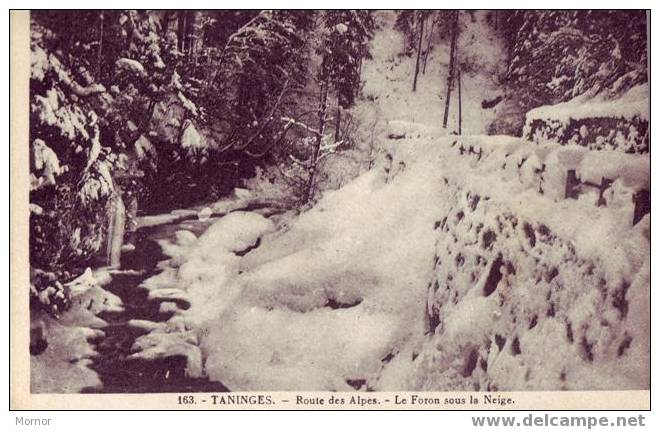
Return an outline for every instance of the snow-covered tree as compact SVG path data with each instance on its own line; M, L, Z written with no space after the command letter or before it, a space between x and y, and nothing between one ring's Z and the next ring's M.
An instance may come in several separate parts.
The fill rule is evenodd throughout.
M175 68L180 57L175 47L162 32L159 13L140 11L37 11L32 14L31 67L31 107L30 136L32 148L32 176L31 259L34 266L53 271L78 270L101 249L107 226L105 219L115 199L136 200L144 177L140 168L130 161L145 153L146 138L152 131L152 115L156 104L172 98L192 110L196 109L186 97L184 88L177 84Z
M361 63L363 58L369 55L368 43L373 33L374 25L373 20L369 11L344 10L326 11L322 18L323 25L320 31L321 40L316 49L316 53L320 56L321 62L317 76L320 91L318 106L316 113L319 125L315 128L305 126L313 135L313 142L311 146L311 156L307 162L308 178L304 199L307 203L312 199L315 187L316 171L324 149L333 150L341 143L329 144L324 140L331 135L325 132L328 119L328 98L330 91L334 90L337 96L337 122L339 118L340 109L352 106L359 89ZM339 128L338 122L335 128Z
M508 77L509 84L522 89L523 104L530 107L564 101L589 91L595 93L609 87L623 75L631 73L630 86L646 80L646 19L644 11L599 11L595 10L555 11L539 11L525 10L509 12L506 18L505 35L510 49Z

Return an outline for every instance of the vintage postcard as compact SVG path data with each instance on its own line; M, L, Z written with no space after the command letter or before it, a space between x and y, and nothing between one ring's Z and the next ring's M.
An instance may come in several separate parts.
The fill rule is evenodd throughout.
M650 14L645 10L75 10L11 11L11 409L374 409L487 410L650 409Z

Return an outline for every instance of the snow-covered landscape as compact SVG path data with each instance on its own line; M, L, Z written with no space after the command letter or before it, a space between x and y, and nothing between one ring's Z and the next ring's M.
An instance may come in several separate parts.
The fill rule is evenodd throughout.
M132 147L110 150L108 126L74 103L68 92L85 93L63 67L58 69L58 83L33 102L34 129L31 219L63 208L68 201L44 209L45 189L67 179L74 167L63 158L84 153L83 178L77 184L83 202L104 200L99 230L88 226L70 233L81 250L67 258L78 266L37 267L38 246L32 247L31 323L31 390L35 392L278 391L505 391L649 389L650 385L650 185L649 89L645 57L611 65L617 55L588 57L592 48L626 43L583 26L581 20L609 23L617 17L531 10L508 16L494 11L373 11L359 17L318 13L327 26L311 33L323 47L307 50L311 67L321 71L297 92L310 91L313 114L306 117L283 102L250 123L247 136L223 153L232 133L219 130L206 99L180 80L189 69L181 68L165 80L169 94L149 105L153 116L144 123L132 120L123 127L137 134ZM149 156L172 146L204 162L184 180L145 188L149 209L143 209L121 181L139 165L144 172L136 181L151 179L149 170L136 162L161 163L164 155ZM202 167L239 151L238 160L271 147L281 137L292 146L288 153L267 156L225 190L188 200L198 183L222 168ZM59 64L58 51L45 48L50 22L44 18L33 31L32 80L43 83ZM346 60L357 80L350 97L343 95L346 78L325 69L335 48L346 56L356 27L369 24L358 61ZM547 77L548 103L530 104L522 79L540 56L561 75ZM250 43L251 25L276 16L259 14L243 18L232 34L224 35L220 57L237 42L237 59ZM147 21L168 28L170 17L161 13L147 18L127 14L141 43L148 39ZM137 106L138 95L120 103L122 89L102 88L100 106ZM46 126L60 128L66 140L89 140L89 149L54 145ZM148 78L138 55L117 62L118 72ZM280 103L284 89L257 103ZM84 243L100 242L87 260ZM297 31L298 21L285 22L285 33ZM272 24L264 24L253 32L268 35ZM198 73L189 82L214 82ZM627 28L634 41L647 37ZM247 87L239 97L257 97ZM273 134L253 148L267 130ZM293 105L305 96L291 95ZM170 162L160 172L180 165ZM164 205L164 192L174 200Z

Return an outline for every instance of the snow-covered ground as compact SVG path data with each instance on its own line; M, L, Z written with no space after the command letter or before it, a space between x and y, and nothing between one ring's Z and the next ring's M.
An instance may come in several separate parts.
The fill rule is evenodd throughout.
M433 34L432 48L428 58L426 72L419 74L416 93L411 92L415 67L415 57L399 56L403 46L403 35L393 28L395 17L394 12L379 12L377 19L380 29L376 33L372 43L373 60L365 61L362 74L364 83L363 94L367 99L374 99L373 105L366 103L355 110L376 109L375 113L385 124L393 119L432 126L442 126L449 64L449 40L441 40L437 27ZM475 12L475 23L466 12L460 15L460 31L457 46L458 63L470 64L472 70L464 72L462 76L462 134L484 134L487 126L495 117L498 108L482 110L481 102L502 94L495 78L504 66L505 52L502 43L486 23L486 13ZM458 117L458 102L456 89L451 96L451 104L447 132L457 131ZM359 112L366 117L367 112Z
M103 336L101 329L107 326L106 322L97 316L100 312L116 312L124 309L120 298L102 288L109 278L106 273L99 272L95 275L88 269L84 274L65 286L70 290L71 300L71 308L64 313L60 319L44 318L40 315L32 315L32 330L39 330L49 344L42 354L31 356L31 391L35 393L61 392L75 393L87 388L99 388L102 384L97 374L88 367L97 353L89 341Z
M199 239L184 231L162 246L171 258L160 275L144 282L153 297L174 297L191 305L138 342L143 356L182 352L174 338L194 346L188 354L190 374L204 373L233 390L480 389L640 388L648 386L648 340L649 216L632 226L632 193L647 188L650 168L647 156L591 152L584 148L533 144L518 138L482 135L496 111L481 109L481 101L499 94L492 79L502 54L478 12L474 23L465 13L458 54L474 60L476 73L464 75L463 122L464 137L450 136L440 125L448 55L446 42L435 47L415 94L410 92L414 59L396 56L403 42L392 28L393 15L384 12L374 41L373 60L364 64L365 98L353 111L366 124L376 116L380 123L377 140L382 157L377 166L338 190L325 192L318 204L300 216L271 220L254 213L236 211L212 225ZM615 181L605 195L606 207L597 207L598 193L585 188L577 200L564 200L566 173L571 168L582 181L599 182L603 176ZM536 266L548 268L536 274Z
M580 260L595 266L612 298L622 283L629 286L622 294L632 320L611 315L607 326L636 340L626 363L642 363L642 367L618 382L633 387L643 386L648 321L644 296L648 293L648 217L633 228L631 200L613 195L607 208L595 206L596 195L588 193L577 200L564 200L558 189L564 185L547 179L565 166L555 164L570 150L559 145L533 146L519 138L478 136L437 138L431 128L429 138L419 126L413 127L419 137L396 142L391 149L392 163L370 171L338 191L328 192L314 208L275 230L273 223L256 214L236 212L217 222L198 241L181 232L176 244L165 244L165 250L174 257L162 275L146 282L155 297L164 286L168 295L176 291L193 305L169 323L170 336L181 336L172 326L197 333L208 376L235 390L272 389L345 390L361 386L379 389L447 388L428 367L428 361L412 362L423 351L423 360L434 360L424 345L435 341L427 336L429 284L436 278L433 260L454 261L452 254L440 254L436 245L459 233L436 230L443 217L452 212L457 196L478 196L486 210L464 215L469 226L482 222L482 228L467 232L459 240L481 242L480 232L497 231L498 217L493 214L513 213L520 225L504 238L497 239L495 248L508 255L523 274L535 265L514 249L527 240L522 221L557 236L557 244L548 245L550 250L530 251L540 261L555 261L543 252L561 256L568 245L577 260L558 264L556 279L563 279L575 302L565 302L553 312L568 313L583 324L595 317L589 309L597 303L596 288L588 285L584 292L572 273ZM485 337L498 319L497 294L487 299L480 294L488 276L482 275L455 287L459 302L445 304L443 330L435 334L458 345L470 335ZM603 154L582 153L585 176L601 169L620 181L622 196L646 186L643 157L630 155L617 165L633 167L614 170L606 163L586 162ZM518 306L534 307L537 300L520 277L511 280ZM518 375L498 380L499 386L518 390L525 386ZM520 341L526 349L532 338L534 351L541 353L549 346L533 336ZM597 366L581 368L584 374L609 371L596 357ZM569 364L583 360L577 351L561 357ZM260 238L260 246L241 258L234 253L250 247ZM484 252L483 261L495 265L493 253ZM543 174L533 174L541 163L551 167ZM622 366L623 360L608 358L610 365ZM549 322L542 330L560 330ZM573 386L592 387L580 379Z
M437 38L416 92L411 92L415 58L397 56L403 44L391 12L379 12L371 59L363 64L363 97L352 111L363 129L356 150L381 153L374 167L335 191L325 191L315 206L299 215L293 212L276 215L239 210L252 203L281 201L280 191L253 180L249 189L210 206L140 220L143 227L197 216L212 225L199 237L184 228L159 242L170 259L159 264L162 271L142 284L164 312L175 311L167 322L134 321L130 324L150 331L135 341L134 358L186 355L190 377L207 376L233 390L415 390L648 388L649 340L649 215L633 226L633 193L649 188L649 156L590 151L586 148L550 143L539 145L514 137L484 135L498 108L482 109L482 101L501 95L495 80L504 57L502 46L485 23L485 13L461 14L461 34L458 44L459 61L473 67L462 76L463 136L455 136L457 109L454 91L448 129L441 128L449 50L448 43ZM567 170L575 170L578 180L599 183L604 177L614 182L603 195L605 205L597 206L599 191L585 186L577 199L564 199ZM228 214L214 222L210 215Z

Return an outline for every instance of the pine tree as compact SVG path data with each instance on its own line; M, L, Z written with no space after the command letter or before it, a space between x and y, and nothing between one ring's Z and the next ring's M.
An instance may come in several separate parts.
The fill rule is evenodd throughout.
M614 81L627 74L631 74L631 84L646 80L646 39L639 36L645 33L645 11L512 11L506 15L505 35L510 49L508 75L509 85L522 89L522 103L528 107L564 101L589 91L596 93L611 86ZM556 67L547 67L547 63L554 63Z
M316 170L323 142L327 118L327 105L328 95L331 88L336 92L339 108L348 108L353 105L359 88L361 59L368 55L368 43L373 33L374 26L372 17L368 11L341 10L326 12L323 18L324 31L322 41L317 49L317 54L321 56L322 61L318 76L318 80L320 84L320 95L317 113L318 119L318 127L315 132L315 136L309 170L309 177L304 199L309 202L313 196ZM335 128L340 128L338 123Z

